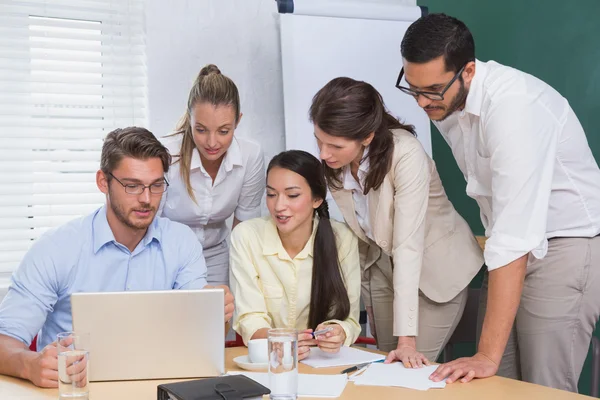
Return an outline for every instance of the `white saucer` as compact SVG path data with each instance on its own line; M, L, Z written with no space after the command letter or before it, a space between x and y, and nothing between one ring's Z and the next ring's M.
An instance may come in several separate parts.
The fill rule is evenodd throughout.
M246 370L253 371L267 371L268 369L268 363L251 363L249 360L247 355L242 355L244 356L239 356L233 359L234 363L241 368Z

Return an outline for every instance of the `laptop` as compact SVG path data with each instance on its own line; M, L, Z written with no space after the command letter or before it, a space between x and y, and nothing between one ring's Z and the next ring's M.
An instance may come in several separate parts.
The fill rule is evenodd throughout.
M90 333L90 381L107 381L211 377L222 375L224 371L224 291L220 289L188 290L76 293L71 294L73 330Z

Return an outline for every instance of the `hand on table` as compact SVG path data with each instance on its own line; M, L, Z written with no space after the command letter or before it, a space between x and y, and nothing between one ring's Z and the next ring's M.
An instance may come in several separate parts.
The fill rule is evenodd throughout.
M401 361L406 368L420 368L426 365L430 365L429 361L422 353L418 352L415 348L408 345L402 345L396 349L390 352L386 358L385 363L387 364L393 361L397 360Z
M398 338L398 344L396 350L391 351L386 358L385 363L387 364L397 360L401 361L406 368L420 368L426 365L430 365L429 360L421 353L416 350L416 337L412 336L402 336Z
M460 379L463 384L470 381L474 378L484 378L494 376L498 370L498 365L482 353L478 353L471 357L460 358L444 364L440 365L430 377L431 380L438 382L446 379L446 383L453 383Z
M45 388L58 388L58 372L57 343L53 342L45 347L42 351L35 353L31 359L27 362L27 379L37 386Z

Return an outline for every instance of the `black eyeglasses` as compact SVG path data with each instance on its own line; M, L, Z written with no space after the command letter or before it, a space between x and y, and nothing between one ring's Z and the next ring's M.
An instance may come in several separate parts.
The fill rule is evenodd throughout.
M466 63L455 75L441 92L433 92L414 90L404 86L401 86L400 83L404 75L404 68L402 68L398 77L395 87L403 92L416 98L423 96L428 99L433 100L440 101L444 99L444 95L446 92L461 74L466 66Z
M150 185L136 184L125 184L122 182L111 173L109 172L108 174L115 179L118 183L124 187L126 193L131 194L142 194L147 187L151 194L161 194L165 192L170 184L166 180L159 182L154 183Z

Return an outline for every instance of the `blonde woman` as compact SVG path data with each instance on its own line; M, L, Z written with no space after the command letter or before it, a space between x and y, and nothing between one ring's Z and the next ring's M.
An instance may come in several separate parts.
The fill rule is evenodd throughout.
M186 112L173 134L163 138L163 143L173 156L173 163L167 178L170 185L162 204L162 216L187 225L193 230L203 246L208 270L208 283L212 285L227 285L229 278L229 250L226 241L229 231L225 221L233 215L233 227L242 221L260 216L260 206L265 187L265 175L263 154L259 144L233 135L242 118L238 89L233 81L222 73L216 66L211 64L202 68L189 93Z

